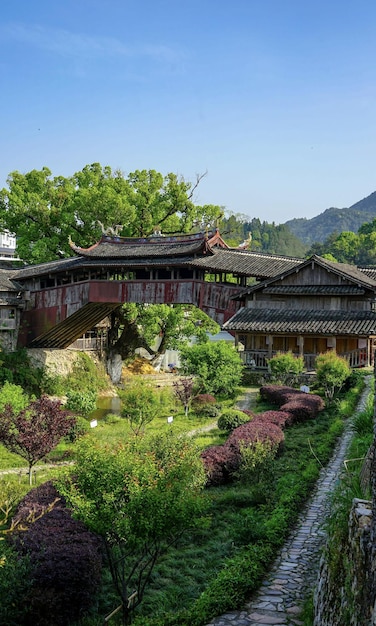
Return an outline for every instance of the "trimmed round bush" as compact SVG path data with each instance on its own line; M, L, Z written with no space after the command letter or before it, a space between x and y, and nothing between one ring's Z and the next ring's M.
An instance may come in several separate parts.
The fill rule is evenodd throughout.
M72 622L77 621L92 604L100 581L102 562L102 544L100 538L93 534L80 522L73 519L63 499L57 491L53 484L49 481L29 492L21 502L16 513L14 520L20 522L20 526L26 526L27 530L13 533L11 537L12 543L19 554L29 558L32 584L26 593L27 618L24 623L42 626L66 626Z
M228 409L221 414L218 420L217 424L219 429L226 432L230 432L241 425L246 423L250 421L251 417L243 411L235 409Z
M255 418L255 419L236 428L229 436L225 445L231 447L236 451L240 453L240 449L242 445L250 445L254 442L269 442L272 450L278 450L284 440L284 434L280 427L270 422L262 421L264 420Z

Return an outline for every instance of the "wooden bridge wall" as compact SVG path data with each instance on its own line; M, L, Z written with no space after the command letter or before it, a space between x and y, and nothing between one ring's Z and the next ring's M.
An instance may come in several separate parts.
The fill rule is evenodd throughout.
M235 313L239 305L229 298L239 292L239 287L235 285L228 285L188 279L176 281L166 280L153 280L105 281L97 280L87 281L31 292L27 308L22 314L19 345L28 345L36 338L41 336L63 322L89 303L118 304L130 303L171 304L192 304L197 306L221 325Z

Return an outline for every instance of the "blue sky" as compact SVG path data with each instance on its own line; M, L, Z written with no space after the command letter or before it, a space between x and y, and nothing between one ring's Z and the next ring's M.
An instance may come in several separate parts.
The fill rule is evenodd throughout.
M15 170L23 172L48 166L54 175L68 176L95 161L129 173L137 169L155 169L165 174L172 171L190 180L207 171L194 198L198 204L220 204L230 211L281 224L294 217L312 217L332 206L347 207L376 190L376 2L370 0L158 0L2 0L0 10L0 78L2 87L0 129L1 144L0 188L6 185L7 174Z

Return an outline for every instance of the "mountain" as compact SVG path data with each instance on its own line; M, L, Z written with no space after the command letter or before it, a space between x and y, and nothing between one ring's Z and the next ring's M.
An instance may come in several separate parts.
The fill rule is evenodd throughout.
M334 232L339 233L346 231L351 231L356 233L361 225L367 222L372 222L376 217L376 192L373 193L348 208L339 209L334 207L326 209L325 211L312 219L298 218L290 220L285 223L289 230L305 244L310 245L317 242L322 243Z

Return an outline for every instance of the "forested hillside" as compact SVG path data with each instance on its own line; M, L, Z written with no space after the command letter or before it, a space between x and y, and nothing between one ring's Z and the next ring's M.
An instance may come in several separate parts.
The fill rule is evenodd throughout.
M288 221L283 225L287 226L292 233L307 246L317 242L322 243L333 233L340 233L346 231L357 233L362 224L372 221L376 216L376 192L373 193L348 208L341 209L332 207L312 219L298 218Z
M221 232L227 244L233 247L235 247L247 240L249 250L302 258L304 257L308 246L301 242L290 230L285 224L278 225L255 218L250 220L247 216L237 214L223 219L221 223Z

